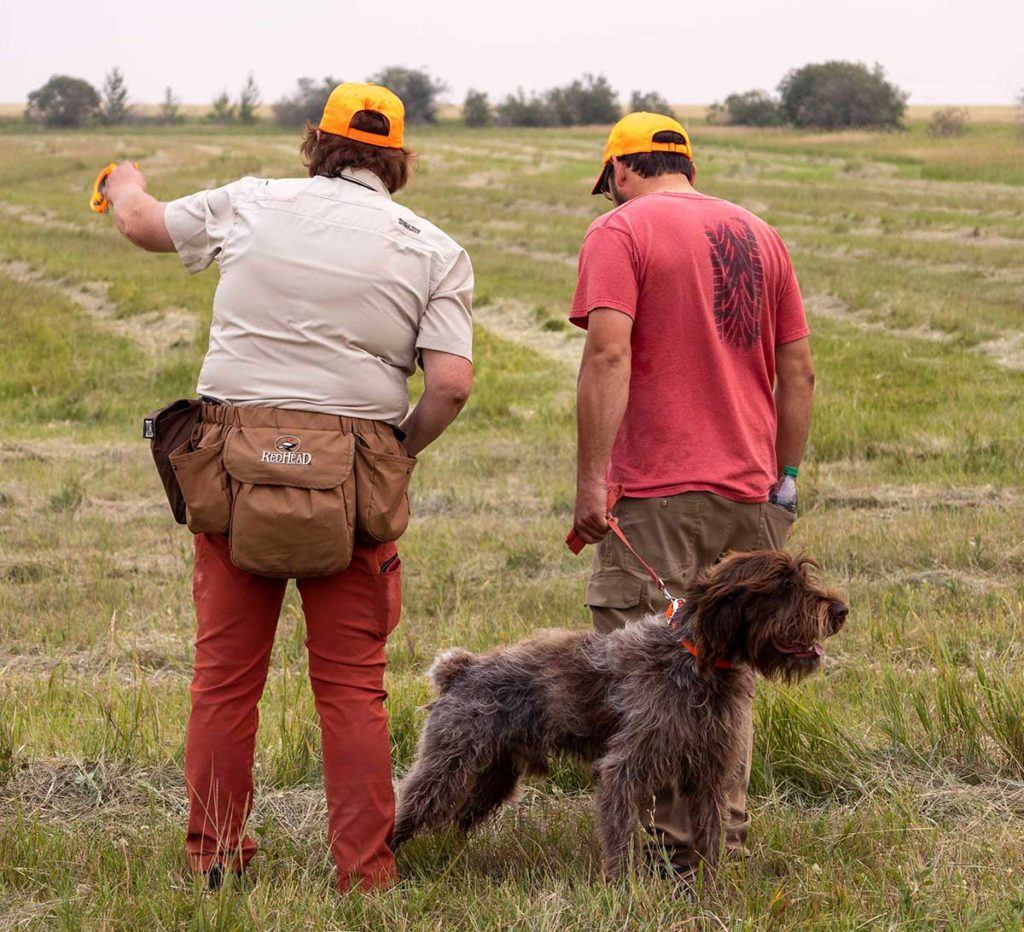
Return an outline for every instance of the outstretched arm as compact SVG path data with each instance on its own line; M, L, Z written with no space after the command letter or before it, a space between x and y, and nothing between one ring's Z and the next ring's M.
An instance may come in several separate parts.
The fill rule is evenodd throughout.
M798 466L803 457L810 429L812 415L815 375L808 337L781 345L776 348L776 389L775 393L777 413L776 455L779 472L785 465Z
M587 338L579 371L577 395L577 487L573 528L586 543L596 543L609 532L606 517L607 496L606 473L615 439L627 406L631 371L631 342L632 318L627 314L608 308L597 308L589 313Z
M472 388L473 374L473 364L464 357L435 350L422 350L422 360L425 382L424 391L415 407L400 426L406 435L405 445L410 455L416 456L439 436L454 420L465 404Z
M112 205L115 227L133 244L148 251L157 252L174 252L175 248L164 222L164 203L155 198L146 191L146 178L131 162L123 162L110 174L104 185L104 193Z

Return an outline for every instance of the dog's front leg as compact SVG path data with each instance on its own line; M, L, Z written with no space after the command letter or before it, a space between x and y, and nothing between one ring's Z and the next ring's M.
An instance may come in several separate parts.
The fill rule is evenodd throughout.
M704 862L709 874L714 871L719 861L724 841L722 812L726 802L724 788L715 781L704 784L691 793L691 820L693 835L693 845L696 853Z
M628 760L606 760L598 764L599 787L595 798L596 816L602 852L602 871L605 878L612 881L621 877L628 863L631 846L639 820L639 800L642 795L635 784L636 768L631 766Z

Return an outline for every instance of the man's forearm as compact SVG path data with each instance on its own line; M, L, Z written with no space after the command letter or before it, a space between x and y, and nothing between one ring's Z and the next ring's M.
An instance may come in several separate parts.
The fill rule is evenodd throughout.
M455 395L445 392L432 392L428 390L423 393L415 407L402 424L401 428L407 436L404 442L410 455L416 456L431 443L438 438L455 419L462 409L466 400L465 395Z
M134 244L148 251L163 252L174 251L174 246L164 224L164 209L166 205L141 188L126 188L118 193L117 198L113 205L113 216L116 228Z
M797 385L780 385L776 395L777 414L776 457L778 470L785 466L799 466L804 455L811 425L814 389L813 378L801 380Z
M577 424L578 453L577 460L577 487L603 484L613 445L626 409L628 399L631 364L629 354L609 354L585 358L581 367L578 383Z

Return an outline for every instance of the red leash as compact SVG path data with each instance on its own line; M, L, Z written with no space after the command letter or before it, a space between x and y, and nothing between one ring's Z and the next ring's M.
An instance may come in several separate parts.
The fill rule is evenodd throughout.
M685 599L671 595L664 581L654 569L637 551L623 532L616 517L611 513L614 506L624 494L622 484L615 484L608 489L606 520L610 529L634 556L659 588L669 604L666 610L665 617L671 622L681 606L685 603ZM579 554L587 544L572 528L566 538L566 545L575 554ZM685 638L679 642L694 658L698 658L698 648ZM717 658L714 663L715 669L731 669L731 664L723 658Z

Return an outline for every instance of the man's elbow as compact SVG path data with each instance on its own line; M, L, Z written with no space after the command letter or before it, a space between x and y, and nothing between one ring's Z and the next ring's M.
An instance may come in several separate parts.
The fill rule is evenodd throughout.
M431 393L440 401L456 413L460 412L468 401L472 388L472 376L453 380L448 380L431 387Z
M593 369L604 372L615 372L629 369L631 365L631 347L627 345L623 346L616 345L592 349L586 355L585 364Z

